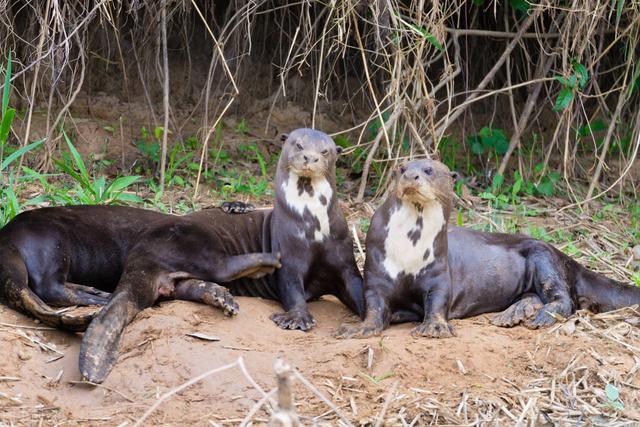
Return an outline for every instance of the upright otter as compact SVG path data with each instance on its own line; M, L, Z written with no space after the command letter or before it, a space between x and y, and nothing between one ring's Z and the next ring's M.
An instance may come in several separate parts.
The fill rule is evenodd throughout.
M275 184L276 198L271 221L272 251L282 253L282 267L275 276L279 300L286 312L274 314L271 319L282 328L308 330L316 323L307 308L307 302L328 293L336 295L349 308L362 317L364 310L362 290L362 279L356 264L353 252L353 245L347 224L336 198L335 163L340 149L326 133L310 129L298 129L283 137L284 143L277 167Z
M413 336L448 337L455 332L447 320L506 310L494 316L492 323L499 326L512 326L521 322L532 329L553 324L558 316L567 318L578 306L596 311L607 311L640 303L640 288L625 285L590 271L551 245L524 235L480 232L458 227L447 227L453 193L453 176L444 164L431 160L413 160L398 169L394 190L374 214L366 239L367 255L365 266L365 294L367 309L365 321L359 326L342 326L337 337L364 337L378 334L391 323L415 321L421 322L412 332Z

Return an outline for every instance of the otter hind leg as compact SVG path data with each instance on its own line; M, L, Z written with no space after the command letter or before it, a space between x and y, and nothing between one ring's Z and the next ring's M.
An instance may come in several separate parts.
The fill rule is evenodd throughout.
M494 326L505 327L510 327L515 326L533 317L540 309L543 305L538 295L533 293L525 294L525 295L502 312L495 314L490 321Z
M208 282L195 279L189 279L178 282L175 286L173 297L176 299L199 302L218 308L222 309L226 316L234 316L239 312L239 308L233 297L227 288L212 282Z
M252 253L240 255L225 258L219 267L215 269L215 281L226 283L240 278L247 277L255 279L271 274L277 269L281 267L280 258L280 254L264 253Z
M528 266L534 279L535 290L543 304L534 317L525 321L524 325L529 328L535 329L552 325L561 319L569 316L574 312L574 308L572 287L570 283L574 278L568 276L564 261L553 248L542 242L535 242L536 246L530 250L527 260Z

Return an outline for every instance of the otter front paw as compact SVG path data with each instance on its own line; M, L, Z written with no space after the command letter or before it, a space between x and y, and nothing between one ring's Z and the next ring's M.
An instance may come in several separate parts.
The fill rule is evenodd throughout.
M366 324L365 323L358 325L342 325L334 335L337 338L341 339L354 338L359 339L366 338L378 335L382 332L382 328Z
M303 331L307 331L316 325L316 321L307 310L294 310L296 309L281 313L275 313L269 318L281 328L294 330L298 329Z
M417 326L411 331L411 335L415 337L445 338L454 336L454 330L452 326L447 322L443 320L432 320L430 321L426 321L422 323Z
M225 213L234 214L241 214L254 211L255 210L255 206L251 204L238 201L234 201L232 202L223 202L220 207Z

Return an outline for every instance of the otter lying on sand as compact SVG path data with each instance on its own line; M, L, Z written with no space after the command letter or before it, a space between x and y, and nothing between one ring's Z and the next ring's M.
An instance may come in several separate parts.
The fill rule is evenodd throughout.
M375 213L366 237L367 255L365 265L364 281L367 312L365 322L356 326L343 325L338 332L337 337L365 337L378 334L391 323L421 322L411 333L418 336L449 337L455 332L447 320L506 310L493 317L492 324L500 326L512 326L522 322L531 329L554 324L559 317L567 317L579 307L598 311L608 311L640 303L640 288L625 285L590 271L551 245L524 235L480 232L448 225L453 189L453 175L444 164L431 160L414 160L400 167L396 175L395 189Z
M255 292L270 285L265 276L280 266L279 258L262 245L264 228L263 214L231 215L216 209L209 209L181 217L133 208L113 206L71 206L32 210L19 215L0 231L0 299L11 307L27 312L47 324L73 330L87 330L83 338L80 355L80 368L83 375L92 382L102 382L115 362L123 330L139 311L154 304L158 299L180 299L196 301L223 308L229 316L239 310L228 290L214 282L223 283L228 286L251 289ZM95 311L78 316L53 310L47 303L59 305L78 305L107 304L94 320Z

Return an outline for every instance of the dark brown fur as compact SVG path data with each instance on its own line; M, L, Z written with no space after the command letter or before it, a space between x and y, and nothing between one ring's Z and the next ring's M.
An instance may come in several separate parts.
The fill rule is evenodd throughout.
M276 197L271 223L272 250L282 254L283 266L275 275L278 298L286 312L274 314L271 319L282 328L308 330L316 323L307 308L307 301L318 298L325 294L333 294L358 315L362 316L364 311L362 279L355 262L351 238L344 215L337 202L335 180L335 163L339 149L327 134L310 129L297 129L289 134L285 139L277 170L275 183ZM296 189L299 196L306 194L310 197L318 197L320 207L328 217L330 234L320 241L313 238L322 228L317 216L307 208L300 212L292 207L282 186L290 177L297 177ZM321 194L316 194L311 181L325 178L331 188L331 196L329 200Z
M412 332L416 335L435 337L448 337L454 332L447 319L468 317L490 312L504 311L494 317L492 323L501 326L512 326L522 322L528 327L536 328L553 324L557 317L567 317L580 307L598 311L607 311L640 303L640 288L625 285L590 271L549 244L526 236L497 233L487 233L456 227L449 227L439 233L434 245L435 261L415 275L400 275L394 282L383 268L385 238L395 232L386 228L392 206L404 195L403 188L407 171L418 171L420 189L433 192L447 213L453 196L451 180L446 178L448 170L443 164L430 160L411 161L398 176L398 192L391 195L376 212L367 236L367 258L365 266L365 294L367 309L365 322L357 327L343 326L337 334L341 337L364 337L379 333L391 323L412 321L421 322ZM428 168L432 170L432 174L423 173Z

